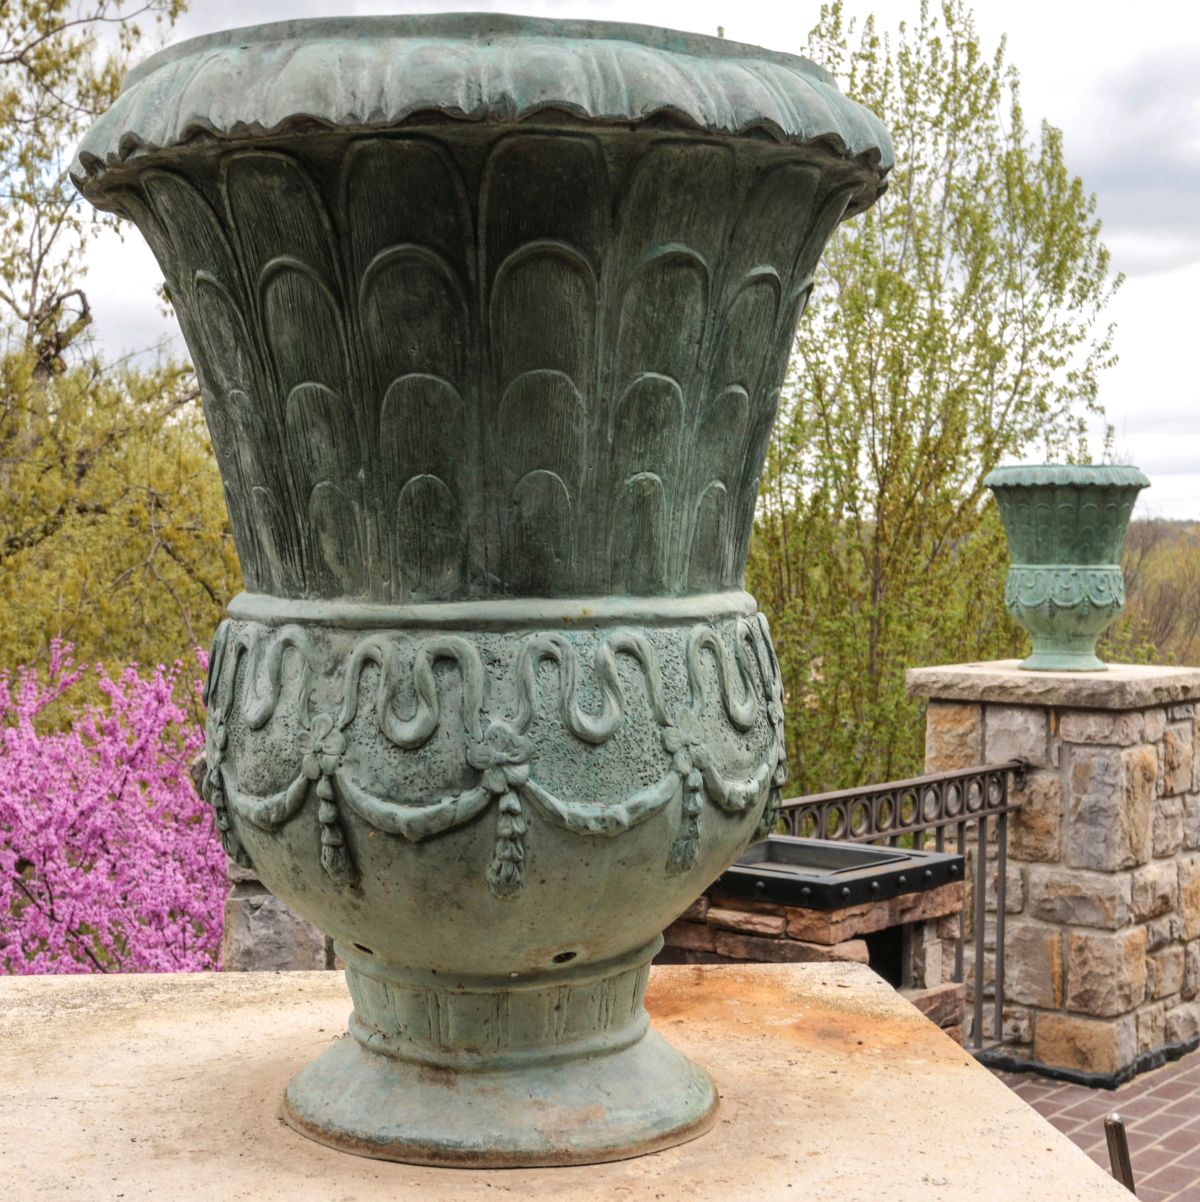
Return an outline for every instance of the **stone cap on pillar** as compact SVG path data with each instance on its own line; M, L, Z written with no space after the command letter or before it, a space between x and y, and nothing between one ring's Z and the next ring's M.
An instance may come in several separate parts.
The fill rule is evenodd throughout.
M1055 671L1034 671L1020 668L1018 659L913 668L905 676L909 695L944 701L975 702L1111 710L1130 710L1200 701L1200 668L1153 665L1109 665L1105 671L1089 672Z

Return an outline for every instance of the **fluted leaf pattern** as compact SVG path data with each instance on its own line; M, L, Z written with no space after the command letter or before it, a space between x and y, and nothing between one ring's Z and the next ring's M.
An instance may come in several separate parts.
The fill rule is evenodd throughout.
M142 226L163 267L197 366L248 588L287 596L344 597L396 602L513 595L670 594L740 587L763 456L792 337L821 247L866 179L864 165L766 142L642 130L581 132L547 123L532 128L281 137L259 147L184 154L175 170L146 169L120 193L120 206Z

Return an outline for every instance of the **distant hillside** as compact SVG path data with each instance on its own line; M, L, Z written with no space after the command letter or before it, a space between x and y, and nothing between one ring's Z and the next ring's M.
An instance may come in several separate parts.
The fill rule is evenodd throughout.
M1115 659L1181 664L1200 664L1200 520L1149 519L1132 521L1127 537L1123 559L1127 590L1127 609L1106 640L1108 657Z

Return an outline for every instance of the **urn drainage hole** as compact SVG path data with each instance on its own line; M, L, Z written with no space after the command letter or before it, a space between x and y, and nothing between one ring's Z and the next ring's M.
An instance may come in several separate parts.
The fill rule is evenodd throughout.
M556 964L564 964L569 962L577 957L577 951L563 951L553 956L553 962Z
M370 956L374 956L373 949L358 943L353 943L353 947L364 954Z

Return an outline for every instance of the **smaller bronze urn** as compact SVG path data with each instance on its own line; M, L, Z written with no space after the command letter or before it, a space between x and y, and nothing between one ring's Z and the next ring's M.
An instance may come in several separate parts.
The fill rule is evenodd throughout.
M1137 467L1106 465L1040 465L999 467L984 479L996 498L1008 540L1011 562L1004 595L1007 611L1032 636L1033 652L1019 666L1033 670L1098 671L1107 667L1096 655L1096 642L1124 608L1125 592L1120 557L1125 534L1138 493L1151 483Z

